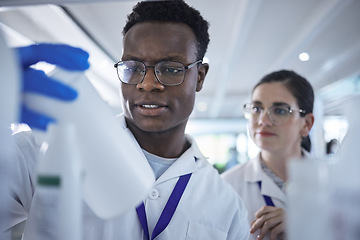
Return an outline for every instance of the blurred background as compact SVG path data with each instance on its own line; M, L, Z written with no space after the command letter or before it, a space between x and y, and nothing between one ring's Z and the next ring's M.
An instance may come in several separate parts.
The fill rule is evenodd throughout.
M188 125L187 132L196 138L203 153L210 157L209 161L221 172L256 155L258 150L247 134L247 122L243 116L242 107L244 103L249 102L252 88L261 77L275 70L286 69L294 70L309 80L314 88L316 97L315 108L315 125L311 132L312 154L320 158L327 158L327 143L335 139L339 145L346 133L348 127L347 120L342 111L344 101L359 93L360 69L360 1L356 0L222 0L186 0L188 4L198 9L210 24L210 44L204 61L211 65L203 90L197 94L196 105ZM5 33L9 46L15 47L42 42L65 43L81 47L90 53L91 68L88 72L89 78L102 97L117 114L122 112L119 95L119 82L113 64L120 59L122 52L122 30L127 16L137 1L125 0L112 1L78 0L0 0L0 27ZM50 71L52 66L40 64L39 68ZM26 128L13 125L14 131L19 131Z

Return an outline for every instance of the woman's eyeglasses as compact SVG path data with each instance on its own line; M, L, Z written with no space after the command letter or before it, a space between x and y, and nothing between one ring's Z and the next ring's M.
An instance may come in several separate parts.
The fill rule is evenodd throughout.
M274 125L280 125L284 124L288 121L291 114L295 111L299 112L303 117L306 112L306 111L302 109L294 109L289 106L285 105L276 105L269 107L266 113L267 113L270 120ZM263 113L265 109L263 107L250 103L244 105L244 112L245 118L250 120L257 121L262 113Z

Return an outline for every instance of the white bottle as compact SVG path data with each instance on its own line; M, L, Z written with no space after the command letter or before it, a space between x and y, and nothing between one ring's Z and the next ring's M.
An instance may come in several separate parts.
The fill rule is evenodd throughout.
M145 197L152 186L155 180L154 174L145 157L140 147L128 129L123 127L113 113L110 108L100 97L83 72L73 72L67 71L57 68L51 73L52 77L74 88L78 91L78 96L75 101L65 102L35 94L28 94L23 98L28 107L36 111L44 113L55 118L59 121L73 122L78 130L78 137L81 153L84 158L84 168L85 172L84 185L84 199L93 211L99 216L103 218L112 218L130 209L135 208L138 203Z
M9 150L13 149L12 144L10 124L14 123L19 121L18 117L20 109L20 99L21 83L20 72L18 68L18 64L16 61L15 54L12 54L14 50L9 48L6 43L5 39L2 33L2 29L0 27L0 97L1 95L0 107L0 159L10 159L13 153Z
M287 218L287 234L289 240L309 240L328 239L327 224L326 222L328 211L327 185L328 181L328 165L323 161L310 157L306 158L293 159L289 162L288 169L288 173L289 177L287 187L287 195L288 201L286 214Z
M330 240L360 240L360 114L359 110L360 102L360 96L358 95L348 99L348 101L344 102L345 115L348 119L349 127L347 132L341 144L336 156L336 162L331 166L329 199L330 207L329 229L328 230L331 234Z
M7 214L10 207L11 201L6 197L9 193L12 186L10 186L8 177L7 175L9 171L4 170L6 165L13 166L7 163L13 162L14 154L13 150L15 145L11 136L12 133L10 127L11 123L18 122L18 118L20 107L20 96L21 82L20 73L13 50L9 48L5 40L5 35L0 27L0 104L0 154L1 168L2 172L0 174L0 239L10 239L10 231L2 231L10 226L5 214Z
M39 160L37 167L37 184L29 215L29 218L25 230L24 239L29 239L46 240L50 239L55 240L78 240L82 239L82 179L83 175L81 158L78 147L74 125L64 123L49 125L49 141L42 144L42 151L47 145L47 149L42 159Z

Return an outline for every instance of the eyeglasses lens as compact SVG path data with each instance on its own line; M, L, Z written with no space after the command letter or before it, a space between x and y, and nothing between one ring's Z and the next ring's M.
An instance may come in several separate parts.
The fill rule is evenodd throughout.
M182 63L174 62L159 62L159 63L155 65L155 72L160 82L166 85L177 85L182 83L184 79L185 69L183 64Z
M143 76L145 71L145 67L143 63L136 61L122 61L124 62L120 62L117 66L117 71L119 79L123 82L129 84L137 84L142 81Z
M288 121L290 114L289 108L281 106L274 106L269 109L269 115L270 119L273 124L280 125L285 123Z
M290 111L288 107L282 106L274 106L270 107L266 113L267 113L269 118L272 123L276 125L280 125L286 123L288 120L290 115ZM254 121L258 121L259 118L262 113L264 113L264 109L260 107L258 107L250 105L245 105L244 108L244 114L245 118Z
M185 68L183 64L176 62L165 61L157 63L154 68L154 66L146 66L148 67L153 67L157 78L159 82L165 85L178 85L182 83L184 79L185 73ZM117 71L119 79L123 82L129 84L136 84L140 83L143 79L145 75L146 71L146 67L142 62L130 60L129 61L125 61L118 63L117 67Z

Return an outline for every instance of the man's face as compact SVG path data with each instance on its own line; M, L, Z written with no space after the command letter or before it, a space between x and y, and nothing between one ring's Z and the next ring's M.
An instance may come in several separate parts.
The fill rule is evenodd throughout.
M176 86L165 86L158 82L154 73L154 68L147 68L146 74L142 82L136 85L130 85L122 83L121 88L123 99L123 105L124 113L130 128L134 126L139 129L146 132L164 132L179 127L184 129L189 116L191 114L194 104L196 91L201 91L203 81L208 67L200 66L201 67L194 66L193 68L186 70L184 82ZM124 49L122 60L136 60L144 62L148 66L153 66L160 61L164 61L169 60L183 63L185 66L196 61L196 54L197 52L195 35L187 25L178 23L165 23L147 22L134 25L127 33L124 38Z

